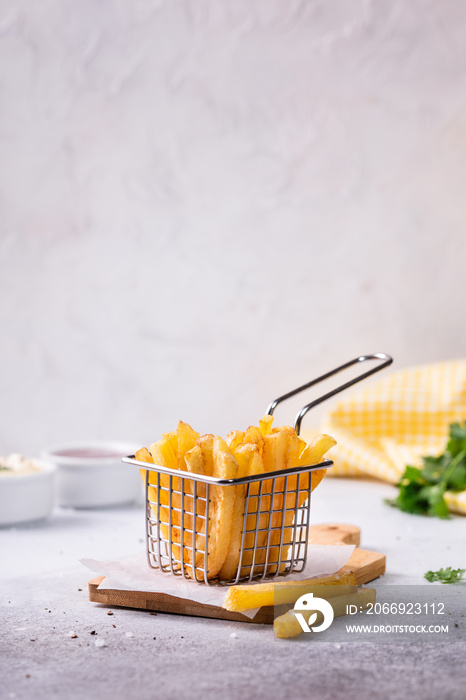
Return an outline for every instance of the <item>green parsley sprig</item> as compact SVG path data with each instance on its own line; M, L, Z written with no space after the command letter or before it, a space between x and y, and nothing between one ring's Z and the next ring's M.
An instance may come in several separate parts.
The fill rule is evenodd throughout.
M447 567L447 568L436 571L429 571L424 574L424 577L427 581L432 582L439 581L444 584L448 584L455 583L461 580L463 576L466 571L466 569L452 569L451 567Z
M398 484L399 491L396 499L386 499L386 503L408 513L435 516L441 518L449 518L449 512L444 497L446 490L461 491L466 489L466 420L462 424L454 423L450 425L449 438L445 452L438 456L426 456L422 458L422 468L407 466Z

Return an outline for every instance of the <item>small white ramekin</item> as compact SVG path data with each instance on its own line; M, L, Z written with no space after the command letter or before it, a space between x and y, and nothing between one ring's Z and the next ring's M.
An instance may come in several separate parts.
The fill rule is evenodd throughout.
M52 462L34 459L41 471L20 474L5 475L0 477L0 526L6 526L40 520L49 515L54 505L54 484L57 468Z
M56 491L59 505L78 508L98 508L125 504L140 500L142 491L142 482L138 469L122 462L121 457L133 454L139 448L133 444L110 441L91 441L87 442L78 442L56 445L42 452L42 458L55 464L57 468ZM78 456L59 454L83 450L105 453L110 451L113 456Z

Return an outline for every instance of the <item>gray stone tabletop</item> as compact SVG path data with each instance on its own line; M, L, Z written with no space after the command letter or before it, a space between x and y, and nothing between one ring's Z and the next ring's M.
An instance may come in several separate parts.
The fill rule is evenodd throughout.
M50 518L40 523L0 529L0 583L1 589L0 636L0 699L49 699L165 698L307 698L334 699L389 698L462 699L466 697L466 641L463 633L466 620L461 609L454 619L457 636L420 635L415 641L386 643L380 639L344 642L315 642L306 635L291 641L276 640L271 627L106 607L88 601L87 584L92 574L79 563L79 558L116 559L139 552L144 548L144 511L141 505L94 511L55 509ZM362 528L362 547L387 553L387 574L375 585L396 584L437 586L439 594L446 595L446 586L424 583L423 572L445 566L466 567L466 518L458 517L442 521L403 514L383 504L383 498L394 494L394 487L370 480L326 479L316 493L312 507L313 523L336 522L356 524Z

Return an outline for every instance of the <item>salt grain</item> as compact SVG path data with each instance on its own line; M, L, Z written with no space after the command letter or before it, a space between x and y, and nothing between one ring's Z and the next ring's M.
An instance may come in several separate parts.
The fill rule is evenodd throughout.
M236 638L237 637L236 632L235 634L234 632L230 634L231 639L232 638Z
M133 637L133 633L131 632L126 632L126 637Z
M100 638L101 639L96 639L95 642L94 641L96 647L102 647L106 646L106 644L105 640Z

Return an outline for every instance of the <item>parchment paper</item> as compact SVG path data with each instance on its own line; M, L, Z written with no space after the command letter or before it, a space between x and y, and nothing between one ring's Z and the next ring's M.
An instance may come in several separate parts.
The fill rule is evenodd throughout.
M215 585L210 586L149 568L144 551L134 556L117 561L100 561L88 558L80 559L81 563L95 573L105 577L98 587L100 590L107 589L126 590L146 592L159 592L197 602L221 607L227 592L227 587ZM278 577L276 581L295 580L300 580L317 576L334 574L346 564L354 550L355 545L325 545L309 544L308 549L308 557L306 566L303 572L285 577ZM257 611L253 610L243 614L253 617Z

